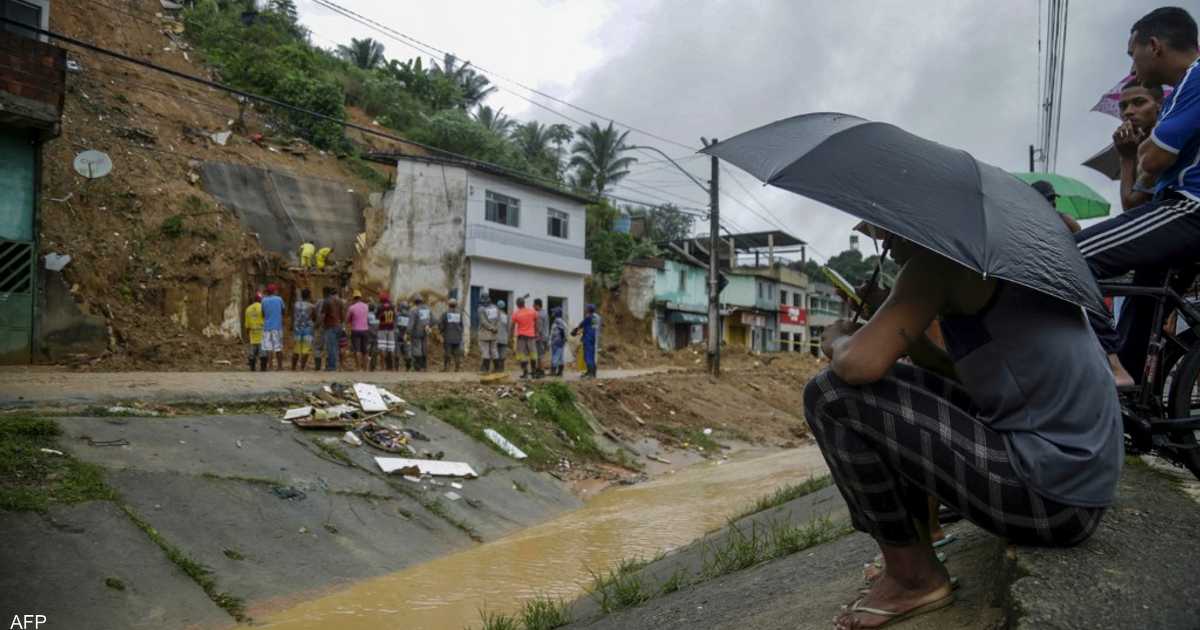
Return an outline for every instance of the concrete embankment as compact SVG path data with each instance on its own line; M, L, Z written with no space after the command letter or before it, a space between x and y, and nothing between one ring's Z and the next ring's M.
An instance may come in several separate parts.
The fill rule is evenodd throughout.
M945 548L948 569L961 583L954 606L903 623L903 629L992 629L999 628L1084 630L1096 628L1190 630L1200 627L1200 584L1193 569L1200 561L1200 510L1193 500L1160 474L1136 462L1125 469L1118 499L1093 537L1075 548L1055 549L1008 546L1003 540L964 522L946 528L959 539ZM597 596L577 600L572 608L578 621L568 627L594 630L735 629L827 629L842 605L853 601L862 585L862 567L878 550L867 536L857 533L708 579L716 550L736 551L739 545L730 545L728 529L631 573L623 586L627 595L634 581L651 596L646 602L604 614ZM815 517L844 514L844 506L832 487L737 523L742 543L753 522L765 533L769 523L783 520L797 526ZM686 581L675 577L679 573L692 577Z
M335 432L304 432L269 415L240 416L59 418L59 448L81 460L101 466L118 499L52 507L44 512L0 512L0 527L7 535L0 553L0 611L46 614L56 628L168 628L230 624L234 615L248 617L360 579L389 573L505 534L581 505L564 484L547 474L535 472L419 410L403 424L429 438L418 447L443 452L446 461L468 461L481 476L453 488L448 480L411 481L382 475L372 457L384 453L337 444Z

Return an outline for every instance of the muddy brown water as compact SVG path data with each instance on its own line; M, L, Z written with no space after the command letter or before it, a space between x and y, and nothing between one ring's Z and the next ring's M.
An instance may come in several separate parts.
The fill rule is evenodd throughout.
M353 629L403 628L407 630L437 630L479 627L480 609L501 613L515 613L524 601L542 594L570 601L584 592L590 581L589 568L600 572L629 557L649 558L685 544L722 525L758 497L780 487L828 472L816 446L765 454L745 453L721 462L705 462L641 485L613 489L599 494L578 510L487 544L364 582L272 615L256 616L263 627L292 630L326 628Z

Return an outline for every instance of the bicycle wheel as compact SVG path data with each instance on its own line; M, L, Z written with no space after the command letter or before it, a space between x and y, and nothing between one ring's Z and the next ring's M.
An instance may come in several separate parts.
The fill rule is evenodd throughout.
M1200 416L1200 345L1194 345L1180 361L1178 369L1173 375L1169 400L1169 417L1178 418L1193 416ZM1190 447L1172 449L1171 458L1188 468L1196 477L1200 479L1200 430L1183 430L1170 433L1167 436L1170 442Z

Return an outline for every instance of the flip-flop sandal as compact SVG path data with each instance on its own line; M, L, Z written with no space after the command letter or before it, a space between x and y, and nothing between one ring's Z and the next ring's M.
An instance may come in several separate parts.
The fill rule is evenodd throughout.
M885 622L874 628L882 628L898 622L938 610L954 603L956 595L952 592L942 598L903 612L890 611L868 607L861 605L862 599L857 600L845 611L851 614L862 613L886 618ZM838 622L835 617L835 627Z
M956 576L951 576L949 580L951 587L952 591L957 591L960 586L960 579ZM870 588L865 588L858 591L860 595L864 595L869 594Z
M953 534L948 534L940 540L933 543L932 546L935 549L945 546L956 541L956 536Z

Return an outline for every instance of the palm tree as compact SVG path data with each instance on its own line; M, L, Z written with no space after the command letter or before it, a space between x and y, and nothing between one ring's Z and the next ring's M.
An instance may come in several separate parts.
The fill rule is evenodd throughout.
M338 46L338 55L361 69L370 70L385 64L383 44L371 38L360 40L353 37L349 46L343 45Z
M629 131L618 132L610 121L606 128L602 128L594 121L587 126L579 128L576 132L578 139L571 147L572 157L569 165L576 170L572 182L576 187L602 196L610 186L615 184L629 174L629 166L636 162L636 158L621 155L627 150L625 141Z
M489 95L497 89L486 76L478 73L470 67L470 62L460 63L455 55L446 52L441 67L434 61L432 71L437 72L450 79L461 88L463 99L462 108L467 109L472 108L481 102Z
M479 124L501 137L507 137L512 129L518 122L503 114L503 106L497 110L493 110L490 106L483 105L479 105L473 115L473 117Z

